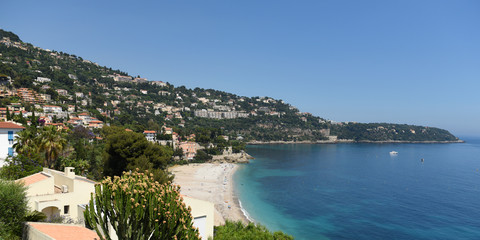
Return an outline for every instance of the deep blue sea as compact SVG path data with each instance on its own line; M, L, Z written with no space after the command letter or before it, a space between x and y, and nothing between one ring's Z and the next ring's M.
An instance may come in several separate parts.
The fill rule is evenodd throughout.
M243 165L235 174L235 188L243 207L248 213L250 218L266 226L271 230L281 230L300 239L480 239L480 139L467 139L467 143L444 144L324 144L260 145L248 146L247 152L256 158L248 164ZM391 156L389 151L397 151L399 155Z

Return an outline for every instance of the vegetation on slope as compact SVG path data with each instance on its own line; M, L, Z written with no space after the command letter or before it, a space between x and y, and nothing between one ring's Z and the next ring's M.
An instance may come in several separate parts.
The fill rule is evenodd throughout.
M137 132L165 125L172 127L182 138L198 132L198 128L214 128L222 130L222 134L234 139L240 136L245 140L270 141L282 141L325 140L330 135L338 136L339 139L347 139L377 141L393 140L410 141L451 141L457 139L445 130L416 126L384 123L378 124L361 124L357 123L337 124L307 113L303 113L291 105L280 100L267 97L244 97L218 90L197 88L189 89L183 86L176 87L170 84L159 85L149 82L115 81L112 76L117 75L128 76L127 73L96 64L71 54L41 49L30 44L21 42L19 37L12 33L0 30L0 37L7 37L12 41L18 41L20 45L16 47L0 44L0 75L12 77L12 88L30 88L39 93L52 95L52 103L66 109L68 105L75 105L77 111L88 111L91 115L104 122L124 126ZM249 117L226 118L219 119L198 117L194 111L203 110L225 112L243 112ZM172 113L161 110L158 105L180 109L179 116L168 116ZM20 99L12 97L0 100L0 108ZM37 77L45 77L52 80L48 83L34 82ZM71 97L58 94L55 89L66 89ZM74 97L75 93L84 94L84 98ZM25 104L27 109L33 108L29 104ZM383 127L389 130L382 130L377 127ZM41 88L46 85L51 88ZM57 119L61 122L67 119Z
M246 225L239 221L238 222L234 222L227 220L225 224L221 226L215 227L215 240L241 240L245 239L256 240L293 240L293 237L286 234L280 231L272 233L262 225L258 224L250 223L246 224Z

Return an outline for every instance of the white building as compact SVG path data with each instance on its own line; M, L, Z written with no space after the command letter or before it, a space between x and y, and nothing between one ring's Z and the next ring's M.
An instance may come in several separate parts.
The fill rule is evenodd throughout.
M45 213L49 219L53 216L62 216L77 221L84 221L83 212L85 209L85 205L89 203L91 193L95 191L94 187L96 182L80 176L76 176L72 167L66 167L64 172L59 171L46 168L41 172L16 180L18 182L23 182L27 189L28 206L31 210L35 210Z
M56 90L59 95L66 96L68 95L68 91L64 89L58 89Z
M143 132L145 136L148 141L155 142L156 138L156 133L157 132L153 131L146 130Z
M121 82L130 82L132 81L132 77L128 76L116 75L114 77L114 81Z
M43 77L37 77L36 80L38 82L44 83L52 81L51 80L51 79Z
M148 79L146 78L138 78L138 77L133 80L133 81L137 83L147 83L148 81Z
M43 108L44 112L47 113L61 113L62 111L62 107L53 105L44 105Z
M211 202L201 200L192 198L183 195L183 201L187 206L191 207L191 211L193 219L193 226L198 228L201 239L206 239L213 238L214 230L214 204Z
M167 85L167 83L160 81L151 81L150 83L154 85L161 86L162 87L166 87Z
M13 156L14 152L13 145L15 142L15 137L17 136L17 132L21 131L25 128L23 126L10 122L0 122L0 167L4 165L4 161L8 155Z

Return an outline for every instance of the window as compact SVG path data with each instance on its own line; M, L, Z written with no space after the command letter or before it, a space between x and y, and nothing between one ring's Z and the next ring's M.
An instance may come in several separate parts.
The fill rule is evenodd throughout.
M13 136L13 131L8 131L8 138L9 144L13 144L14 139Z
M12 147L9 147L8 150L8 154L9 156L13 156L13 154L14 152Z
M69 214L69 205L65 205L64 208L64 214Z

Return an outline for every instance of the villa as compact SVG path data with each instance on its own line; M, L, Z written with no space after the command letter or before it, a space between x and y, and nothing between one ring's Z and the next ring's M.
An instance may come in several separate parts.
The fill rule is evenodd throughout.
M145 130L143 133L148 141L153 142L157 141L156 140L156 131L149 130Z
M183 152L185 157L189 160L191 160L195 157L197 150L197 143L195 142L188 141L186 142L180 142L179 144L179 148L181 148Z
M96 182L80 176L76 176L73 167L66 167L64 172L46 168L41 172L16 180L18 182L23 182L27 189L28 206L32 210L36 210L45 214L49 218L59 216L71 219L79 222L83 222L83 212L90 199L90 194L95 191L94 187Z
M13 146L15 142L15 136L16 138L18 132L24 130L22 129L26 129L22 126L11 122L0 122L0 167L4 165L4 161L7 157L8 156L13 156L14 154L14 150Z

